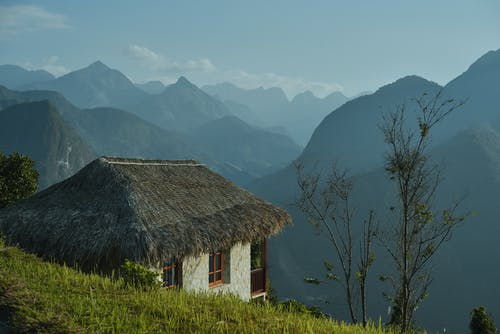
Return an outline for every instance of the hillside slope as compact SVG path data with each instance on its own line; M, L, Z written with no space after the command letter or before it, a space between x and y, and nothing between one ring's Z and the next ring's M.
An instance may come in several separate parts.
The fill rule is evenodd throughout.
M17 152L28 155L33 159L40 174L39 181L39 188L42 189L54 183L62 180L72 175L96 157L95 153L86 144L74 130L66 124L53 105L46 101L17 104L0 111L0 151L6 154Z
M3 85L12 89L16 89L24 85L48 81L54 79L54 76L48 72L43 70L27 70L19 66L6 64L7 65L0 65L0 85Z
M473 305L485 304L491 310L500 309L498 292L490 290L500 278L499 271L481 260L500 252L496 238L499 232L495 220L500 214L495 198L499 197L500 151L498 108L500 92L500 51L492 51L483 56L461 75L445 86L443 96L458 99L468 99L466 104L436 127L432 137L433 158L443 167L444 182L438 196L447 205L455 199L465 198L462 204L463 211L471 210L477 214L455 232L452 239L436 262L437 275L431 288L430 296L418 311L418 319L433 329L445 328L453 332L461 332L465 325L468 313ZM391 198L391 187L382 168L386 148L378 125L382 122L382 115L402 103L427 91L440 89L437 85L416 77L408 77L381 88L376 93L351 100L325 118L315 132L300 158L309 166L315 166L324 170L335 159L355 177L356 204L361 214L374 207L381 221L385 220ZM287 231L270 244L270 253L276 264L271 270L272 279L278 282L288 282L282 296L295 297L318 302L330 292L322 287L307 286L302 281L305 272L320 277L324 275L322 261L331 251L327 242L317 237L305 218L291 204L298 195L295 170L292 165L282 170L256 181L249 187L251 191L289 210L295 223L294 228ZM369 306L374 314L386 314L388 306L377 304ZM376 288L371 294L378 297L383 290L379 283L374 281ZM380 260L381 269L373 268L377 274L388 268ZM332 313L341 315L334 306L329 306ZM343 297L333 294L332 299Z
M208 95L186 79L185 77L180 77L175 84L167 86L162 93L150 96L131 106L128 109L144 119L166 129L182 132L190 132L199 126L208 122L230 114L230 112L224 104Z
M268 305L261 305L242 302L234 297L227 296L187 293L183 291L159 289L145 291L124 286L122 279L116 281L95 275L85 274L70 268L44 262L39 259L16 248L4 247L0 240L0 309L10 309L10 325L20 332L69 333L94 333L99 332L132 333L205 333L209 332L226 333L230 332L247 333L281 332L292 333L331 333L336 332L348 334L360 333L373 334L394 333L382 329L380 325L371 325L366 329L356 326L342 324L329 319L318 319L306 314L291 312Z
M69 73L56 79L40 83L27 85L22 87L23 90L53 90L62 94L71 102L78 107L82 108L105 107L115 107L122 108L145 98L148 94L135 86L127 77L117 70L110 68L101 62L97 61L86 67Z
M287 165L300 154L301 148L289 138L283 135L273 133L250 126L235 116L227 116L222 118L208 123L199 127L191 136L191 143L196 147L210 155L214 159L231 164L239 168L253 172L255 177L259 177L275 171Z
M288 135L296 142L302 145L306 144L314 130L325 116L347 101L349 99L340 92L335 92L323 98L319 98L315 96L309 91L299 94L289 101L282 89L277 87L265 89L261 87L254 89L242 89L230 83L225 82L220 84L203 86L205 87L201 88L211 95L222 101L227 105L232 106L236 115L248 123L262 127L276 127L282 129L281 133ZM245 106L249 109L244 112L240 106Z

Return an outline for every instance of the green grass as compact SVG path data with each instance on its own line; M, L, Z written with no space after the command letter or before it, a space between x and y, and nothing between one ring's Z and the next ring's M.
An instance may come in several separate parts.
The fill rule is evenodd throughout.
M381 325L370 325L367 329L334 321L330 319L318 319L309 315L286 311L267 304L244 303L235 297L226 295L198 294L162 289L144 291L125 286L121 280L114 280L94 274L85 274L70 268L43 261L14 247L4 247L0 242L0 309L7 308L11 310L12 325L23 333L35 330L39 333L188 333L196 332L245 333L353 333L393 333L383 330Z

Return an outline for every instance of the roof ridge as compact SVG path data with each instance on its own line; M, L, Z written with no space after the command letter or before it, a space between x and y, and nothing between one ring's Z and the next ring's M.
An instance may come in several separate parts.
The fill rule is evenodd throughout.
M171 163L167 162L163 163L155 162L133 162L117 161L113 161L105 160L110 164L133 165L149 165L170 166L205 166L204 164L198 163Z
M205 164L200 163L194 160L162 160L148 159L128 158L106 157L100 157L103 161L109 164L128 165L135 165L166 166L205 166Z

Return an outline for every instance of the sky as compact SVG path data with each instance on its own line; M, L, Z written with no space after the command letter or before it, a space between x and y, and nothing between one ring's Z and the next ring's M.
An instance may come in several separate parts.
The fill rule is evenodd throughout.
M244 88L280 86L290 98L308 89L320 98L337 90L351 97L364 91L371 91L407 75L418 75L443 85L465 70L486 51L500 49L500 0L434 0L406 1L398 0L302 1L286 0L168 1L86 0L44 1L0 0L0 64L15 64L30 69L44 69L58 76L86 66L97 60L119 70L135 82L141 83L151 80L160 80L166 84L173 83L181 74L199 86L227 81Z

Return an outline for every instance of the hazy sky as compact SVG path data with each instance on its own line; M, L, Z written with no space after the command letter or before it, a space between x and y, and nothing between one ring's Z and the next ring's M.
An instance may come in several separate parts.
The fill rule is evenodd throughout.
M500 0L364 1L272 1L233 1L129 1L121 0L93 1L18 1L0 0L0 64L11 63L30 68L43 68L57 75L86 66L96 60L118 69L137 83L157 78L168 84L182 74L198 85L229 81L245 88L279 86L290 96L308 89L320 96L339 89L349 96L367 90L374 90L405 75L415 74L443 84L465 71L470 64L487 51L500 49Z

